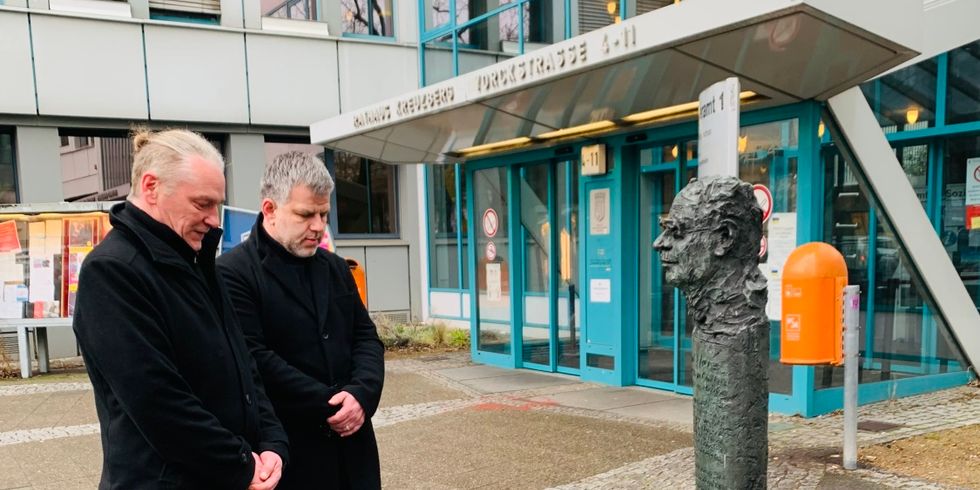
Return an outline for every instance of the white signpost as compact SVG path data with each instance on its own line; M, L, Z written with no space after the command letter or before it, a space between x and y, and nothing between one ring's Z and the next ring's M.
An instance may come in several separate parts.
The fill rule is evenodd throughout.
M698 179L710 176L729 176L738 177L738 153L740 86L738 78L732 77L714 84L701 92L699 99Z

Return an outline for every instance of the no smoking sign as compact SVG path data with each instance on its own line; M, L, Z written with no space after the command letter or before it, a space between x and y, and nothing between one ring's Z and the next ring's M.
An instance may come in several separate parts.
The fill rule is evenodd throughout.
M483 215L482 225L485 236L492 239L497 233L499 225L499 218L496 212L493 208L488 208Z
M771 216L773 209L773 201L771 192L767 187L761 184L755 184L753 187L753 192L763 212L762 221L765 224Z

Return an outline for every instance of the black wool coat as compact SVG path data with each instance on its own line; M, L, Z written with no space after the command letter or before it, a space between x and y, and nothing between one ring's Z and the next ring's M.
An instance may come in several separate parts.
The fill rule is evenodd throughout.
M218 258L218 270L225 279L251 351L257 362L270 398L290 438L291 464L284 471L281 489L380 488L380 470L376 440L370 419L378 408L384 381L384 347L358 293L348 265L341 257L321 249L310 258L297 258L264 232L261 213L247 241ZM359 432L342 439L328 427L326 419L337 411L326 403L338 391L347 391L355 397L365 411L366 421Z
M214 255L221 231L217 229L208 234L198 255L174 232L126 201L113 207L109 216L114 228L86 258L82 267L73 325L93 386L102 439L103 469L99 489L247 489L255 471L252 452L274 451L288 462L287 438L261 386L261 379L246 345L228 296L214 270Z

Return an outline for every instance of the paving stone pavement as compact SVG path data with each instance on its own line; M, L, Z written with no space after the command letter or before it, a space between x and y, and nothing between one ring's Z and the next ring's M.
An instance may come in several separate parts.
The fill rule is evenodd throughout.
M11 431L0 433L0 446L4 446L32 442L41 442L53 439L72 437L94 434L98 434L100 431L98 423L84 425L52 427L26 430Z
M92 384L87 383L54 383L32 384L24 384L0 387L0 396L16 396L43 393L50 393L70 391L79 391L92 390Z
M595 426L588 419L603 427L662 428L690 435L691 424L679 422L683 418L660 419L641 413L646 404L634 405L632 410L616 409L607 397L594 405L577 405L560 402L605 394L621 400L643 400L650 391L609 387L585 382L566 376L496 369L471 363L468 352L390 360L385 367L399 387L390 386L373 421L380 434L389 434L379 444L408 449L397 453L411 459L414 441L390 439L400 433L411 433L413 427L435 427L445 434L427 439L429 443L452 448L453 428L442 420L485 420L481 413L520 425L523 420L580 420L583 427ZM95 488L102 454L98 451L98 432L89 383L36 383L0 386L0 457L0 484L0 488ZM824 489L873 490L896 488L934 490L954 488L872 469L844 471L840 466L841 413L808 419L770 415L770 440L769 489ZM693 488L694 460L689 440L678 449L666 446L663 453L622 453L624 458L599 469L597 474L579 473L571 480L561 475L552 461L543 474L509 475L505 481L477 477L501 473L498 467L483 468L471 460L466 468L453 466L453 451L448 451L446 472L461 472L455 483L435 485L439 488L519 487L576 490L580 489ZM859 420L900 424L897 428L881 432L859 432L859 441L862 446L980 423L980 392L974 387L964 387L865 406L860 409ZM668 394L656 397L665 406L690 407L688 399ZM540 429L528 426L528 434L545 435ZM521 414L553 414L550 419ZM499 434L487 433L487 442L499 438ZM75 461L70 463L42 463L60 459ZM533 446L536 442L530 438L522 443Z

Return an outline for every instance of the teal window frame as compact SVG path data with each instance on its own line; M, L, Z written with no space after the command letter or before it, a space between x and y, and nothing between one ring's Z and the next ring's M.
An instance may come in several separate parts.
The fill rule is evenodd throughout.
M463 315L463 295L471 292L464 278L464 268L469 255L463 253L463 236L462 217L465 210L459 203L464 200L463 195L462 181L465 177L465 170L463 164L452 164L455 168L454 181L456 196L455 212L458 225L456 230L457 252L457 288L442 288L432 287L431 271L432 263L431 247L426 246L426 262L429 266L426 275L426 285L431 305L431 292L455 293L459 295L460 310L460 316L454 316L431 314L429 315L434 318L454 320L469 320L470 317ZM430 182L432 178L430 174L430 165L425 165L423 177L426 196L424 207L426 223L426 242L431 244L435 238L432 234L428 221L431 215L428 196Z
M542 2L548 0L515 0L488 10L484 13L460 23L456 22L456 0L449 0L449 20L444 24L427 29L426 24L426 12L425 0L418 0L418 24L420 36L418 47L419 82L421 87L428 85L425 59L427 44L444 48L450 48L452 55L452 77L459 76L459 55L460 49L473 49L476 45L459 42L460 33L487 20L511 9L519 9L523 11L524 6L536 2ZM562 0L564 5L564 39L571 37L571 0ZM525 36L524 21L518 21L518 56L525 53ZM446 36L450 36L451 41L438 41ZM621 5L625 6L628 0L621 0ZM523 18L518 12L518 19Z

